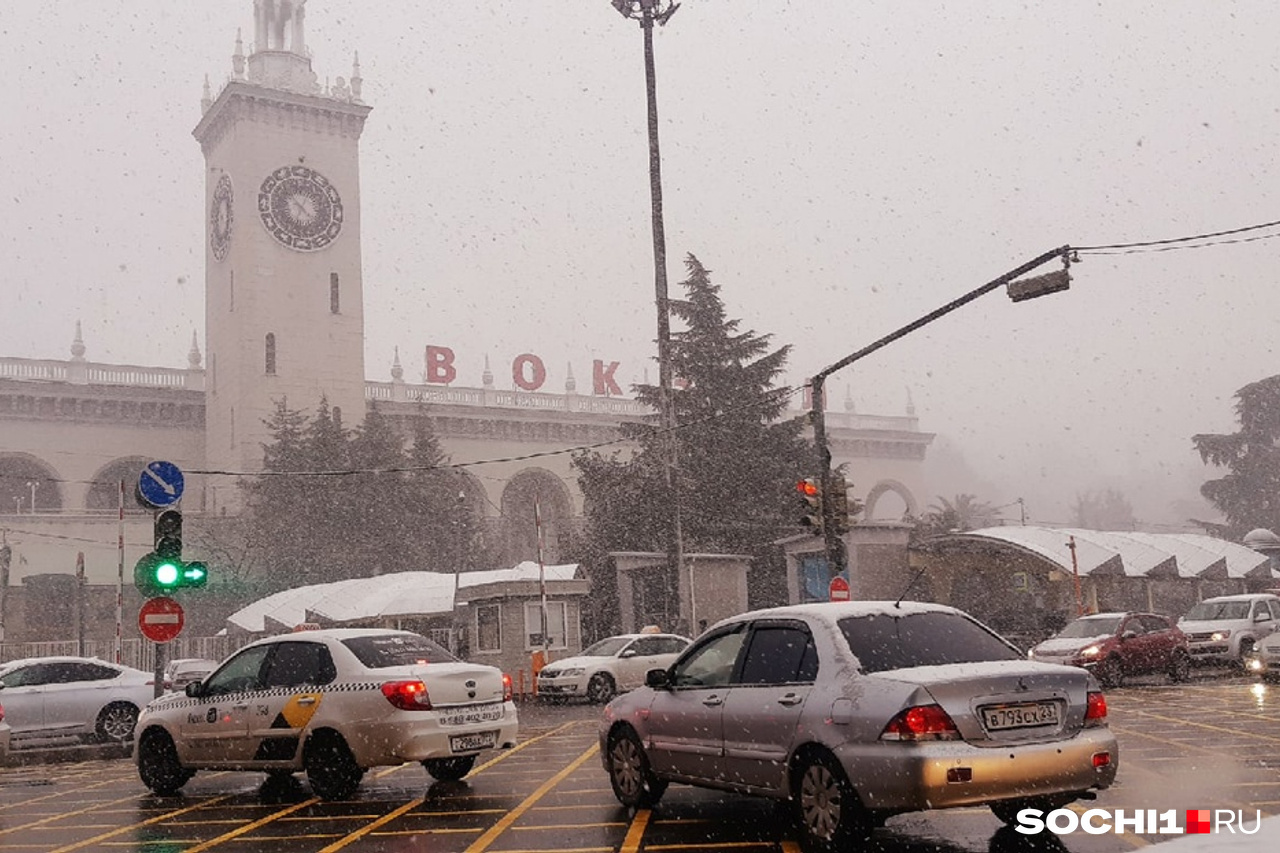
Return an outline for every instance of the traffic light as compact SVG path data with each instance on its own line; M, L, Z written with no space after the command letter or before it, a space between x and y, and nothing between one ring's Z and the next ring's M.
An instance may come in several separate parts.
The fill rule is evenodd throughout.
M829 498L831 505L831 513L833 525L838 534L846 533L850 529L849 510L849 505L847 493L848 486L843 476L834 474L831 479L831 492Z
M824 530L823 521L822 491L818 480L814 478L805 478L797 483L796 487L801 497L801 506L803 514L800 520L802 526L809 527L814 534L822 535Z
M182 550L182 528L183 524L182 515L178 510L169 509L156 514L154 522L154 545L155 553L161 557L176 560L180 559Z
M206 585L208 578L208 567L200 561L185 562L181 559L183 515L177 510L169 509L157 513L154 522L154 550L140 559L135 566L134 574L135 586L147 597L165 595L175 590L185 588L199 588Z

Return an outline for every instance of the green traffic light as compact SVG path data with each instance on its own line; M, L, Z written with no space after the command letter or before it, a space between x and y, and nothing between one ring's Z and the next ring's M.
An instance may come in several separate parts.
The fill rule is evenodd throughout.
M179 567L174 561L164 561L155 566L154 573L154 577L157 584L165 588L172 588L177 584L181 577L181 572Z

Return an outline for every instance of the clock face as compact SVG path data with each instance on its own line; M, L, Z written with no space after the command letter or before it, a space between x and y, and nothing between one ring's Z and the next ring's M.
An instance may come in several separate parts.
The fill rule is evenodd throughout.
M286 247L299 251L314 251L326 247L339 235L343 222L343 208L337 189L319 172L301 165L277 168L262 183L258 197L258 210L263 224L276 240Z
M227 255L231 240L233 220L233 190L230 177L224 173L220 178L214 190L209 217L210 246L216 260L223 261Z

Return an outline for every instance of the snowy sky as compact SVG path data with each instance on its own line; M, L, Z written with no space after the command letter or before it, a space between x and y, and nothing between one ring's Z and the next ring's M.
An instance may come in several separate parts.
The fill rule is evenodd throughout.
M792 383L1050 248L1176 237L1280 219L1280 6L1271 2L949 3L854 0L687 0L655 40L672 295L691 251L713 271L730 315L793 346ZM536 352L548 365L547 391L562 388L568 363L588 389L592 359L618 360L621 383L641 380L655 337L641 31L603 0L560 2L309 0L306 33L320 79L347 77L358 49L371 113L361 144L367 375L385 380L397 344L409 378L420 378L425 344L453 347L462 384L477 385L486 354L502 386L514 356ZM1199 250L1083 257L1069 292L1015 305L997 291L831 378L836 406L849 388L860 412L902 414L910 388L923 429L938 433L936 495L970 491L997 505L1024 496L1031 521L1065 521L1077 492L1119 487L1148 521L1185 519L1205 477L1190 435L1234 430L1233 392L1276 371L1276 239ZM252 0L165 3L134 0L10 0L0 21L0 161L5 165L0 204L0 355L65 359L79 318L91 360L184 367L192 330L203 336L204 194L201 150L192 137L206 73L217 90L229 75L236 28L252 39Z

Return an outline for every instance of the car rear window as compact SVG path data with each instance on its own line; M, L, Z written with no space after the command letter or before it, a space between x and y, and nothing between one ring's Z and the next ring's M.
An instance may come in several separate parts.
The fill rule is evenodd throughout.
M954 613L932 612L900 615L881 614L843 618L838 622L852 652L859 658L864 674L912 667L999 660L1019 660L1022 656L999 637L966 617Z
M376 669L424 663L443 663L459 660L442 646L423 636L409 633L390 635L370 635L345 639L341 642L368 668Z

